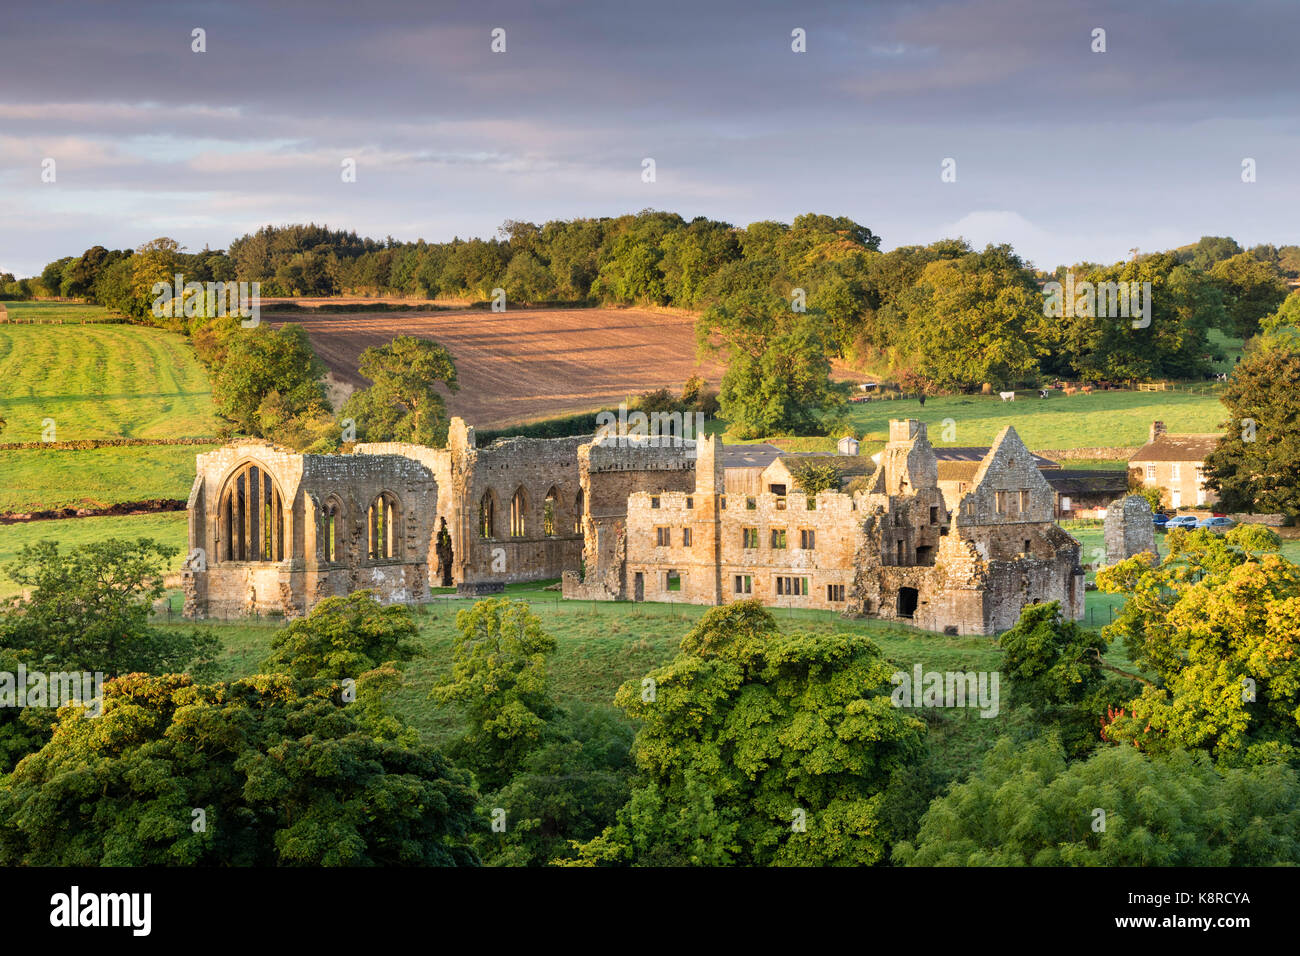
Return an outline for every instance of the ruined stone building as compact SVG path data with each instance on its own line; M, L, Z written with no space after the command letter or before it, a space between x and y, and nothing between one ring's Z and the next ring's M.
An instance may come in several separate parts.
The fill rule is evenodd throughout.
M970 478L969 489L950 506L939 486L937 460L921 422L891 421L889 441L863 491L803 495L785 484L761 480L790 474L773 467L781 458L752 452L749 466L727 467L728 452L716 438L703 438L694 449L584 447L580 453L582 484L593 505L586 526L583 574L567 572L564 581L564 596L579 599L678 601L710 605L753 596L775 606L833 609L852 614L907 621L928 629L994 633L1012 626L1026 603L1059 600L1067 616L1082 618L1084 592L1079 543L1054 523L1055 496L1030 453L1011 428L1004 429Z
M496 587L509 582L559 577L563 570L580 566L584 502L578 480L577 453L585 438L550 440L514 438L477 449L473 429L454 418L445 450L401 443L359 444L347 455L302 455L249 439L197 457L197 475L188 501L190 557L182 574L187 615L196 617L264 613L303 614L322 598L370 587L386 602L416 602L429 599L431 586Z
M563 596L574 599L676 601L710 605L752 596L775 606L818 608L905 621L933 630L992 633L1013 625L1025 603L1058 599L1069 616L1082 617L1083 585L1078 543L1054 523L1054 493L1013 429L1004 429L955 497L940 486L936 455L919 421L894 421L880 462L843 455L856 490L803 495L793 485L799 460L770 446L726 446L718 439L658 441L632 438L505 439L478 449L472 428L454 418L445 450L399 443L362 444L346 455L298 455L259 441L242 441L200 456L189 504L191 554L183 574L187 614L198 617L261 613L303 614L324 597L370 587L385 602L428 600L431 588L454 585L464 594L491 593L509 582L563 577Z

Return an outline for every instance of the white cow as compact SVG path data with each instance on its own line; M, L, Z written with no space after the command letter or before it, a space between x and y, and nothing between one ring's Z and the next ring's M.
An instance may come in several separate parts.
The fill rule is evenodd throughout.
M1002 401L1015 401L1015 391L1006 391L998 393Z

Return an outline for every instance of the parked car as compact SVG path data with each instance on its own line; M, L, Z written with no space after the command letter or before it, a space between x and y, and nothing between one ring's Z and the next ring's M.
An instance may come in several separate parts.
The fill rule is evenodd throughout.
M1198 519L1193 515L1179 515L1168 520L1165 525L1165 530L1171 530L1177 528L1187 529L1189 530L1197 528L1199 523Z
M1158 530L1163 530L1166 526L1170 516L1162 512L1157 511L1153 513L1153 525Z
M1216 516L1204 519L1197 524L1197 528L1206 528L1216 532L1223 532L1235 526L1236 522L1225 516Z

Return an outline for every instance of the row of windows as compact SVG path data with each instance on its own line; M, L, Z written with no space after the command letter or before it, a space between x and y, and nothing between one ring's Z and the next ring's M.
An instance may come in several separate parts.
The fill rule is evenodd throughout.
M752 496L745 499L747 510L757 510L757 498ZM784 497L777 497L776 502L776 510L786 510L788 500ZM651 496L650 507L658 510L661 506L661 496ZM806 509L810 511L816 511L816 499L809 496L806 500ZM685 498L685 507L692 510L694 506L693 497L689 496ZM719 498L720 508L724 511L727 507L727 500L724 496Z
M527 492L521 486L510 500L509 537L520 538L529 536ZM481 498L479 513L479 531L481 538L496 539L496 497L490 489ZM549 537L559 535L558 506L559 492L552 486L543 503L542 534ZM584 503L583 493L580 489L575 500L574 509L573 534L581 534Z
M1030 493L1027 489L1016 492L1008 491L995 491L995 509L998 514L1019 513L1027 513L1030 509ZM1013 510L1012 505L1018 506ZM973 501L969 504L973 508Z
M781 550L788 548L788 529L771 529L769 535L770 549ZM746 549L760 549L760 533L758 528L742 528L742 547ZM799 529L799 549L804 550L816 550L816 534L814 529ZM672 528L658 525L655 529L656 539L656 547L668 547L672 545ZM683 547L692 547L692 530L688 527L681 529L681 543Z
M671 533L672 529L668 527L656 527L656 547L666 547L671 546ZM681 542L683 547L692 547L692 528L683 528L681 531Z
M659 496L652 496L650 500L652 509L659 509L661 504L661 500ZM685 499L685 507L688 509L693 509L693 497L687 496Z
M810 592L808 577L801 576L779 575L773 578L773 593L778 596L795 597L807 597ZM674 569L659 572L659 580L662 590L670 592L680 591L682 587L683 573ZM751 595L754 591L753 575L743 575L739 574L734 576L734 594L739 595ZM846 599L846 584L827 584L826 589L826 600L831 603L843 603ZM639 596L642 580L642 573L638 571L635 577Z
M760 545L759 528L743 528L742 533L742 547L746 549L758 549ZM771 529L769 537L770 548L776 550L786 549L788 545L787 538L787 529ZM799 529L800 550L816 550L816 535L814 529Z
M779 575L774 578L774 593L779 596L807 596L809 592L809 579L804 577ZM748 595L753 593L753 575L734 575L734 593L738 595ZM846 599L846 584L827 584L826 589L826 600L832 603L843 603Z
M373 561L397 559L403 556L401 511L399 503L393 495L385 492L380 494L368 508L366 514L366 557ZM343 505L336 497L330 497L323 506L321 512L320 556L324 562L336 562L344 559L345 526Z
M1170 464L1170 480L1175 481L1181 480L1181 463L1174 462ZM1157 478L1157 465L1149 462L1146 466L1146 479L1154 482ZM1201 464L1195 464L1195 472L1197 481L1203 481L1204 477L1204 466Z
M217 506L217 559L226 561L271 562L285 560L291 550L286 544L290 522L281 494L272 477L257 464L242 464L227 480ZM399 559L404 555L401 503L391 493L383 492L374 499L364 513L365 558L372 561ZM349 535L345 521L346 509L338 496L329 496L311 520L319 520L317 555L320 560L331 563L344 560L346 553L345 543Z

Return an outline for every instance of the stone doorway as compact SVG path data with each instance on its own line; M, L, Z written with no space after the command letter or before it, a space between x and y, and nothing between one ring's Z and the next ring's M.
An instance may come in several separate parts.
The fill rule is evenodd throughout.
M897 615L902 618L912 618L917 610L919 594L916 588L904 587L899 589L897 597Z

